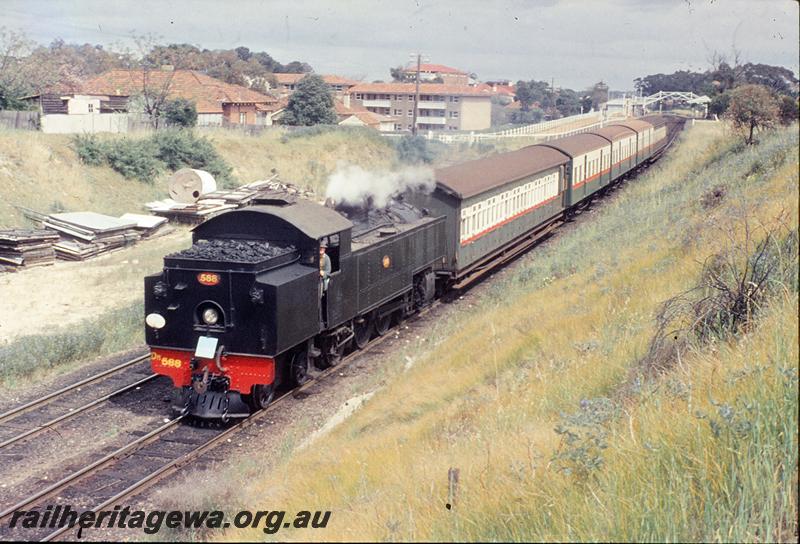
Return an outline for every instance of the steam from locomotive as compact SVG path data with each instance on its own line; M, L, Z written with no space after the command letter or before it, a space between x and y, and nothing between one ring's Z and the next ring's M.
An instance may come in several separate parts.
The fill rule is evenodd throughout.
M329 177L326 192L326 198L331 198L338 204L345 204L353 206L363 206L369 203L378 208L386 207L393 197L402 193L409 189L413 189L426 193L432 192L435 188L434 172L431 168L423 167L409 167L396 171L381 170L377 171L368 171L356 165L348 164L339 164L335 172Z

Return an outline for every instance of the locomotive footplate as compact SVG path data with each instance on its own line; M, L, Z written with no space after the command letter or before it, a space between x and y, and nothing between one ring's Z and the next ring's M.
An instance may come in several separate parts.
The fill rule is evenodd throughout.
M191 387L184 387L176 390L177 394L173 398L172 408L175 413L190 415L197 418L226 420L230 418L240 418L249 417L251 410L242 398L239 392L226 390L207 390L202 393L198 393Z

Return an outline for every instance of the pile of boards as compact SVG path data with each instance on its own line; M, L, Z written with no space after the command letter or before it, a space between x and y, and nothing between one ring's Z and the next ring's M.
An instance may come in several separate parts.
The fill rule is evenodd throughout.
M53 244L59 240L59 235L51 230L41 229L5 229L0 231L0 271L14 271L18 269L53 264L56 257Z
M289 183L280 182L273 178L266 180L256 181L236 188L232 190L218 190L203 194L194 202L189 203L179 202L169 199L147 203L145 207L152 213L175 221L198 224L221 212L247 205L266 194L274 194L278 193L295 197L313 198L313 193L300 189Z
M131 214L118 218L94 212L73 212L69 213L50 214L42 222L42 226L57 231L62 237L54 246L57 257L64 260L81 261L130 245L141 239L143 235L152 237L156 229L161 227L167 221L163 218L152 218L140 216L147 219L162 219L161 223L152 222L150 227L140 227L138 217Z
M39 223L43 229L37 232L48 232L47 243L55 258L72 261L82 261L132 244L141 239L159 236L172 230L165 218L135 214L126 214L120 217L115 217L94 212L81 212L59 213L47 215L30 210L24 209L24 214L29 218Z

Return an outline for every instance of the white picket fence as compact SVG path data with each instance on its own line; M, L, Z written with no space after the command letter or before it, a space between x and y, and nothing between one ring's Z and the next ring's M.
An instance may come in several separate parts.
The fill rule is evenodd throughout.
M456 134L433 131L420 132L419 135L429 140L435 140L447 143L458 143L465 142L470 143L511 138L533 138L540 142L579 133L603 126L606 122L603 113L594 111L588 113L571 116L490 133L479 133L473 132ZM384 133L383 136L394 137L403 137L403 133ZM579 126L564 130L564 128L579 122L583 122ZM594 121L592 124L587 121Z
M525 137L552 132L560 133L559 128L576 122L594 120L598 123L602 121L603 117L601 112L591 112L538 123L491 133L481 133L457 134L453 135L434 132L434 139L439 139L446 142L450 139L450 141L477 141L487 139L498 139L520 137ZM465 140L465 138L472 138L472 140Z

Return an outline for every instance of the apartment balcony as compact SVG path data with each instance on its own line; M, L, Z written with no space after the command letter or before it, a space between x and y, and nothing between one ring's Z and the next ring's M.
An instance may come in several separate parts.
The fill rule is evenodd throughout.
M418 104L418 108L421 110L425 109L430 110L445 110L447 106L446 107L446 102L442 101L420 101Z
M363 100L362 103L363 107L368 108L372 107L377 108L391 108L391 100Z
M446 125L446 117L432 117L434 116L427 117L423 116L421 117L417 117L417 125L423 124L436 125Z

